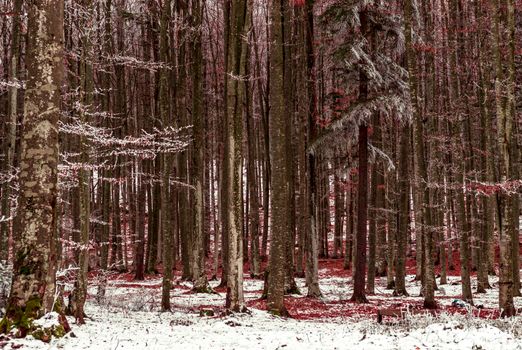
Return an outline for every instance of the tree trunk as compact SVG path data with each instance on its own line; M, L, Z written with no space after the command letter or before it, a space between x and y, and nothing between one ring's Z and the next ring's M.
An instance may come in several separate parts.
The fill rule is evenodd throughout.
M26 320L35 319L52 310L44 308L45 297L54 294L54 286L47 283L48 271L54 271L56 256L51 254L52 235L56 230L57 221L56 212L57 201L58 131L58 122L60 114L60 89L64 75L63 56L63 37L64 5L62 0L46 1L33 1L28 9L27 78L25 97L25 111L21 147L20 172L19 176L20 188L17 229L21 241L16 244L14 266L11 290L4 319L0 323L0 333L7 333L15 326L24 337L31 329L32 325Z
M357 229L356 248L357 252L355 258L353 279L354 281L354 291L351 300L357 303L367 303L368 301L365 295L366 254L367 244L367 220L368 198L368 126L365 124L359 125L358 154L359 159L358 170L357 203ZM360 91L362 100L367 97L365 95L368 91L363 86Z
M76 323L81 325L85 323L84 318L84 306L87 296L87 274L89 266L89 246L90 224L90 178L91 176L89 168L89 146L85 135L80 135L80 151L81 167L79 171L80 238L79 269L77 283L75 291L75 313ZM84 109L90 112L93 101L94 84L93 80L91 48L90 38L86 34L82 38L82 52L80 66L80 74L81 78L80 95L84 105ZM89 14L93 14L92 4L90 0L85 0L82 4ZM83 123L87 123L87 112L82 109L79 120Z
M316 155L310 152L307 157L306 173L307 179L307 193L308 203L306 215L308 224L305 232L306 260L306 283L308 287L308 291L307 296L317 298L323 296L319 287L318 274L318 243L317 214L318 208L316 178ZM314 41L314 14L313 10L314 0L306 0L305 5L304 21L306 37L305 42L306 46L307 68L307 95L308 99L307 122L307 140L309 144L315 141L317 134L316 117L318 113L317 100L317 94L315 84L315 64Z
M15 166L15 156L18 112L18 87L10 86L8 92L8 123L6 126L5 148L7 157L3 170L10 174ZM13 82L18 79L18 65L20 53L20 16L23 0L14 0L14 11L12 19L11 47L10 60L9 81ZM0 223L0 261L7 261L9 256L9 231L10 221L5 220ZM10 196L12 184L7 180L3 185L2 191L1 210L0 217L9 218L11 214L11 205Z
M288 214L289 203L287 175L286 167L288 163L286 151L287 133L285 106L286 101L284 93L284 46L283 27L282 0L274 0L269 9L271 22L270 73L270 100L271 104L270 117L270 129L271 189L271 240L269 260L268 291L267 298L268 311L277 315L284 316L288 314L284 304L284 300L286 264L285 242L290 230L290 224Z
M409 231L410 193L410 174L409 163L410 139L410 125L405 125L401 132L399 158L398 172L399 192L398 211L397 244L397 251L395 273L395 283L394 296L408 296L405 283L406 273L406 254Z
M415 174L415 178L418 203L415 203L421 207L421 214L419 218L422 221L416 223L418 229L420 229L423 242L422 246L425 247L423 259L425 266L425 281L423 294L424 296L424 306L427 308L437 308L434 296L434 287L435 287L432 251L432 239L430 205L430 193L428 185L429 181L425 156L424 135L424 128L419 103L419 99L417 89L417 77L416 58L414 48L412 24L413 22L413 0L407 0L404 2L405 24L406 52L407 63L410 76L409 83L411 94L413 101L413 128L415 163L416 161ZM419 248L416 253L419 254Z
M161 154L159 159L161 171L161 181L162 187L160 197L161 204L160 215L162 243L163 276L162 285L162 290L161 311L168 311L171 309L170 298L170 291L172 287L173 269L173 233L171 219L170 191L171 157L167 154ZM169 73L166 68L161 68L159 75L159 114L164 128L171 124L170 117L170 106ZM161 13L159 38L160 42L160 58L162 62L169 62L168 50L169 24L171 17L171 0L165 0Z
M226 78L227 92L226 139L228 151L225 155L227 183L226 194L229 198L225 201L228 206L226 209L228 226L228 263L226 309L232 312L246 312L243 290L243 252L242 231L243 225L242 178L243 168L242 164L243 156L242 152L243 134L243 127L242 108L244 101L245 88L244 83L239 81L237 77L245 76L246 58L246 44L243 38L247 28L250 16L248 7L250 3L246 0L232 0L227 11L229 15L225 16L227 31L227 44L226 48L227 58L227 74Z
M251 277L257 277L260 272L260 263L259 244L260 232L259 209L259 204L258 181L256 169L256 145L257 139L255 135L254 103L253 96L252 85L250 81L245 81L246 113L246 123L248 155L247 174L249 206L249 213L248 217L249 221L250 245L250 254L249 259L250 273ZM247 76L251 76L250 66L247 55L246 70Z
M191 183L194 188L193 196L192 229L193 247L193 274L194 282L193 291L200 293L205 293L210 292L205 266L204 218L204 195L203 191L204 177L204 146L205 142L203 112L203 96L202 75L203 64L202 49L202 30L201 28L204 4L199 0L193 0L192 5L192 24L196 31L192 43L192 55L193 63L192 67L193 77L192 111L193 123L194 146L192 150L191 175Z
M514 93L515 89L514 73L514 42L515 38L514 1L510 0L497 1L492 0L494 11L494 38L495 44L494 48L496 73L495 82L495 88L497 127L497 137L500 154L499 171L501 183L505 185L512 179L513 166L512 162L513 158L512 154L513 128L515 109ZM503 316L511 317L516 313L513 299L514 291L512 251L513 239L513 223L514 207L512 202L515 195L511 194L509 189L503 188L500 194L500 247L499 306ZM507 53L506 62L503 61L503 51L505 47L501 41L507 33ZM506 11L505 18L501 15ZM501 34L501 30L507 32Z

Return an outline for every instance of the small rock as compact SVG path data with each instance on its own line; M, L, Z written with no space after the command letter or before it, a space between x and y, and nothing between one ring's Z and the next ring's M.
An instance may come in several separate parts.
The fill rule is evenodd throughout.
M235 321L231 320L228 320L230 321L225 322L225 324L231 327L236 327L241 326L241 324Z
M207 316L207 317L211 317L215 315L215 313L213 309L209 309L205 308L204 309L200 309L200 311L199 315L202 317Z
M462 300L458 299L454 299L452 303L453 308L454 307L463 308L467 306L467 303Z

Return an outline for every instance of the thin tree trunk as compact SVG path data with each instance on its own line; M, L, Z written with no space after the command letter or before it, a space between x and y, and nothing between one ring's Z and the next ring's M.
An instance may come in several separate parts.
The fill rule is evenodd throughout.
M161 311L167 311L171 310L170 297L170 291L172 287L173 269L173 256L172 252L173 246L173 232L171 224L171 208L169 199L170 189L171 161L171 157L167 154L162 154L160 159L162 191L160 196L161 204L161 226L162 246L163 273L162 288ZM164 127L170 126L170 109L169 72L164 68L160 70L159 83L159 114ZM161 10L160 29L159 35L160 45L159 51L161 62L169 62L168 50L169 24L171 17L171 0L166 0Z
M7 134L5 138L7 159L3 170L10 174L15 166L15 156L18 112L18 87L13 85L9 87L8 94L8 124L6 127ZM9 81L14 82L18 79L18 65L20 53L20 16L23 0L14 0L14 9L12 19L11 46L9 74ZM7 261L9 256L9 231L10 222L7 220L0 222L0 260ZM11 215L11 204L10 197L12 184L7 181L3 185L2 191L1 210L0 216L8 219Z
M401 131L399 158L398 173L399 191L397 237L397 251L395 273L395 283L394 296L408 296L405 280L406 276L406 254L409 231L410 193L410 174L409 163L410 139L410 125L405 125Z
M306 283L308 287L308 291L307 296L317 298L323 296L319 287L318 268L318 241L317 214L318 202L317 197L316 174L316 155L308 152L306 173L307 179L307 193L308 203L306 216L308 224L305 235L306 257ZM307 122L307 139L308 143L314 142L317 136L316 117L318 113L317 98L317 94L315 84L315 64L314 41L314 14L313 10L314 0L306 0L305 5L305 26L306 38L305 42L306 46L307 70L307 95L308 99Z

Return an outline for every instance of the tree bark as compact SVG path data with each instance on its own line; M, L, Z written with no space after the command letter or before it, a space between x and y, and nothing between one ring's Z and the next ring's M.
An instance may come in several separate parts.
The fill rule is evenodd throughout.
M32 327L24 321L38 318L51 309L44 307L44 301L48 295L54 295L54 287L47 284L48 272L54 270L52 265L56 264L56 256L51 255L52 234L57 230L56 208L58 191L57 187L58 145L58 122L60 114L60 90L64 73L63 58L64 36L63 32L64 12L63 0L41 0L32 2L28 8L27 79L25 95L25 104L24 121L21 143L20 174L20 192L18 210L18 237L22 238L15 248L14 269L10 294L4 319L0 323L0 333L6 333L16 326L23 337Z
M407 65L410 75L409 84L412 98L413 116L413 128L415 163L415 177L418 205L420 206L421 214L419 218L422 222L417 222L417 229L420 229L423 242L424 252L423 260L425 264L425 281L423 293L424 297L424 307L429 308L437 308L434 296L434 289L435 285L433 268L432 245L431 216L430 209L430 193L428 185L429 181L425 156L424 135L424 129L422 117L419 104L419 99L417 89L417 73L414 48L412 24L413 18L413 4L412 0L407 0L404 2L405 24L406 52ZM417 254L419 253L419 249L417 249Z
M284 78L284 45L282 8L284 8L283 0L274 0L269 9L271 24L270 38L271 43L270 50L270 99L271 107L269 132L270 136L271 182L271 194L270 198L271 208L271 228L268 285L267 301L268 311L274 314L282 316L288 315L284 302L286 263L285 242L290 230L290 224L288 214L289 201L287 175L287 156L286 152L287 132L285 111Z
M193 291L200 293L206 293L211 291L206 274L205 263L204 220L204 195L203 191L204 177L204 148L205 142L203 112L203 102L204 94L202 83L203 56L202 49L202 20L204 3L199 0L193 0L192 5L192 24L195 31L192 43L192 53L193 63L192 67L193 77L192 112L193 122L194 146L192 150L191 175L191 183L194 188L192 220L193 240L193 274L194 282Z
M245 88L244 84L240 79L245 75L246 59L246 44L243 38L248 27L249 11L248 6L252 4L245 0L232 0L227 11L229 15L225 17L227 29L228 44L227 49L227 74L226 78L227 92L226 140L228 151L225 155L227 183L226 194L229 198L225 201L228 206L226 209L228 226L227 236L228 244L228 263L226 309L232 312L246 312L243 290L243 242L242 231L243 225L242 178L243 168L242 164L243 122L242 106L244 102Z

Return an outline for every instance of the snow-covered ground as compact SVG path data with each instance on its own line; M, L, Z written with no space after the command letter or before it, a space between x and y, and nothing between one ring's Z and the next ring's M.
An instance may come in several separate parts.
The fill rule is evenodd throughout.
M488 324L478 326L461 317L452 320L446 319L424 326L428 322L424 319L419 319L420 327L413 326L407 327L376 325L374 321L351 322L347 320L333 320L329 322L285 320L270 316L263 311L253 310L251 315L239 315L230 317L216 318L202 317L177 311L172 313L115 311L102 307L91 305L87 310L94 319L81 327L74 327L74 337L69 335L48 345L28 340L16 341L25 348L36 349L136 349L309 349L499 349L522 349L522 341L507 332Z
M493 312L497 305L498 289L493 289L482 295L475 294L475 305L482 308L452 308L451 303L460 296L460 277L449 277L450 284L443 286L436 294L443 311L436 317L429 315L411 315L403 319L385 319L384 324L377 324L375 312L379 308L401 308L407 305L417 308L423 299L418 297L420 286L412 276L408 276L408 290L412 296L407 298L393 298L390 290L385 289L386 278L377 279L376 295L368 297L372 305L360 306L347 302L352 292L350 276L340 274L332 276L332 270L321 270L321 287L325 297L319 301L300 296L288 297L288 308L295 319L284 319L272 316L262 310L264 303L259 300L264 282L259 280L245 279L245 294L250 314L226 316L222 313L225 300L225 293L220 289L218 294L206 295L190 293L190 283L182 282L174 287L171 294L173 312L165 313L159 312L161 292L161 277L150 278L143 282L128 281L128 275L118 276L110 280L105 301L99 305L91 297L85 307L89 318L85 326L76 326L71 318L72 333L61 339L53 340L48 344L29 339L9 341L3 348L10 349L22 345L22 349L109 350L134 349L300 349L522 349L522 317L507 319L498 319ZM211 308L216 312L214 317L200 316L200 308ZM302 291L306 295L303 279L297 279ZM522 308L522 298L516 298L516 307ZM96 287L89 290L91 296L96 295ZM497 280L492 277L491 282L496 287Z

